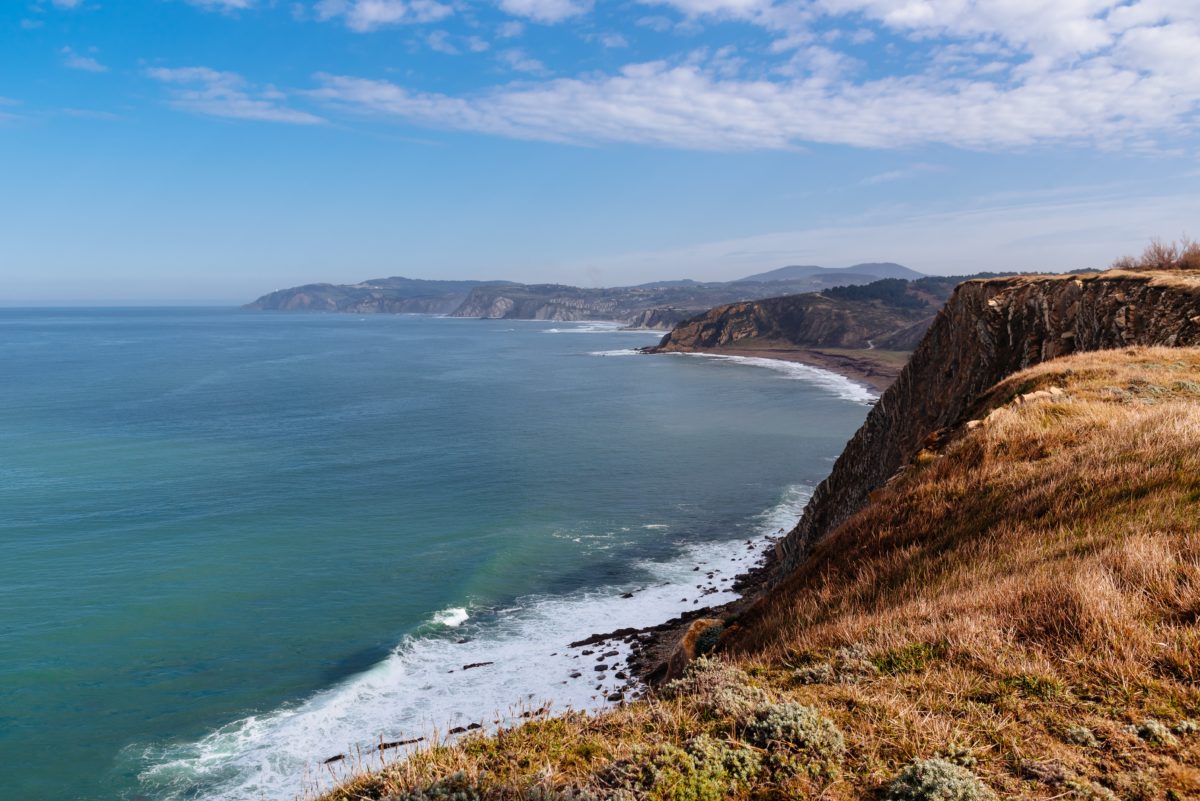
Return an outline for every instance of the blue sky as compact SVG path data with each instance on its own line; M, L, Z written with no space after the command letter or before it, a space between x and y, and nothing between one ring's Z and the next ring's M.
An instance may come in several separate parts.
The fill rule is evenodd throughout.
M387 275L490 278L606 286L669 278L727 279L791 263L835 265L891 259L930 273L1101 266L1155 237L1200 236L1200 3L1190 0L550 0L11 0L0 5L0 303L237 303L279 287L314 281L346 282Z

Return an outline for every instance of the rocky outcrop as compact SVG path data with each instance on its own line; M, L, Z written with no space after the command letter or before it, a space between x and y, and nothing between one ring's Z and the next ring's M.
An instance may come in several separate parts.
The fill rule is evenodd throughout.
M695 309L667 308L651 308L639 313L627 322L629 328L644 329L670 330L682 321L694 316L701 310Z
M651 352L687 352L722 349L752 343L758 346L792 345L800 347L862 349L874 347L874 340L881 340L914 328L922 333L932 319L933 307L897 308L870 302L848 301L817 294L806 294L731 304L715 308L680 324L666 336Z
M781 543L779 578L789 573L810 550L812 546L865 504L870 493L889 479L943 429L968 420L985 392L1010 374L1043 361L1073 353L1139 345L1200 346L1200 272L1109 272L1083 275L1027 276L971 281L961 284L936 318L895 383L883 395L837 461L830 476L819 486L798 524Z

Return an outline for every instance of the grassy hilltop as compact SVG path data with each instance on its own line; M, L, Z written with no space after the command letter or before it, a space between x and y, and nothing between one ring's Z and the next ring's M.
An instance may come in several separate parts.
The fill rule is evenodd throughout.
M594 716L535 717L521 726L426 749L328 793L325 799L596 799L696 801L771 799L978 801L996 799L1181 801L1200 798L1200 348L1136 346L1055 357L1011 374L972 399L961 419L935 433L859 507L806 550L784 578L744 613L701 631L691 650L709 653L692 661L683 676L646 699ZM1166 283L1191 315L1170 336L1200 323L1200 273L1174 276ZM1124 264L1115 282L1133 287L1126 273L1148 265ZM1120 314L1121 332L1135 330L1127 314Z

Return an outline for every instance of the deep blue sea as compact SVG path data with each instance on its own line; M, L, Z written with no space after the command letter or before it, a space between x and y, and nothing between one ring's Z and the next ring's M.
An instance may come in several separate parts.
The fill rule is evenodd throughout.
M566 643L598 631L655 623L696 606L699 565L724 589L766 536L791 523L867 410L868 392L838 377L796 365L699 357L630 355L658 334L622 332L605 325L183 309L9 310L0 317L0 796L25 801L84 799L291 799L372 752L376 744L502 717L521 706L596 707L618 682L568 678L581 663ZM327 768L322 761L341 752L353 757Z

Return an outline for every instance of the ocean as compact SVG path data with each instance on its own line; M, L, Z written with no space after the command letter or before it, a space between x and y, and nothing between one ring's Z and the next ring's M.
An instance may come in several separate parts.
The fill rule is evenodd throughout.
M831 373L777 362L631 353L661 334L619 331L612 325L385 316L253 313L229 309L9 309L0 311L0 781L5 798L39 801L141 799L280 800L317 791L357 764L377 764L379 744L507 718L550 702L554 709L599 707L622 682L597 676L567 643L593 633L656 623L699 605L729 599L731 578L752 563L765 537L789 526L867 411L872 393Z

